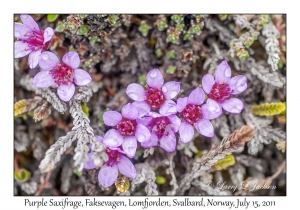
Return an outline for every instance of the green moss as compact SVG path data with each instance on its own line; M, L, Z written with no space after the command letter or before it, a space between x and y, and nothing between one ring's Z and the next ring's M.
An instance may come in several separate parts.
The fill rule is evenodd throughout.
M193 35L191 33L187 32L185 33L184 34L184 38L182 39L189 41L193 39Z
M77 17L82 20L86 18L88 16L85 14L78 14Z
M145 21L142 21L139 27L139 31L141 32L143 36L147 36L148 35L149 27Z
M286 102L280 102L276 103L267 103L259 105L255 105L250 108L252 108L252 112L254 115L263 116L272 116L276 115L285 114L286 110Z
M174 50L170 50L172 51L168 51L167 54L167 58L168 60L172 60L176 58L176 55Z
M167 38L167 42L169 42L177 44L179 43L179 37L174 34L169 34Z
M80 35L87 35L87 34L89 31L89 26L87 25L83 25L78 29L77 34Z
M176 31L181 32L184 30L184 24L178 24L176 27Z
M80 172L77 168L73 170L73 173L79 177L83 176L82 175L81 170Z
M167 70L166 69L166 73L170 74L174 74L176 71L176 67L174 66L169 66Z
M65 28L65 24L63 22L59 21L57 24L56 29L55 27L55 31L59 32L63 32Z
M226 20L229 16L228 14L219 14L219 19L222 21Z
M168 25L166 19L164 15L159 15L159 16L156 23L159 31L163 31L164 29L168 27Z
M143 74L139 76L138 79L138 83L143 86L144 85L146 84L146 76L147 75Z
M65 24L66 29L68 29L71 33L75 33L77 29L77 26L75 24L71 23L66 23L68 24Z
M248 37L243 43L246 48L248 48L252 45L254 41L252 37Z
M90 36L89 39L91 43L100 42L100 38L97 36Z
M240 48L237 53L237 56L242 60L244 60L249 57L249 55L248 51L244 50L246 49Z
M119 20L119 16L117 15L109 15L108 17L108 21L113 24L114 24Z
M280 59L278 62L278 68L283 68L284 67L284 63L283 60Z
M201 24L196 24L191 27L193 33L197 35L200 35L203 27Z
M160 49L156 49L155 52L155 54L157 58L161 58L162 56L162 50Z
M86 60L84 63L84 66L88 68L91 68L92 66L92 62L90 60Z
M183 17L180 15L173 15L172 14L171 19L177 23L181 23L183 21Z

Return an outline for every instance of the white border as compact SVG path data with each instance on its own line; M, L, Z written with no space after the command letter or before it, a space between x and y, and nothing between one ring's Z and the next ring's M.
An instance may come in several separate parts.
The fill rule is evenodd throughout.
M109 1L71 1L51 0L47 1L27 0L14 0L1 2L1 14L0 19L1 23L0 40L1 48L0 52L1 70L0 78L2 79L0 84L1 98L1 117L1 133L1 190L0 205L2 209L12 209L18 208L23 209L25 197L14 197L13 194L13 46L13 13L132 13L132 14L145 13L151 14L156 13L212 13L216 14L221 13L287 13L287 81L288 85L287 102L287 137L288 141L287 148L287 197L246 197L249 200L253 201L276 200L276 207L271 209L281 209L288 206L292 209L297 209L299 196L298 192L299 188L299 181L295 178L299 176L298 154L300 140L297 134L298 125L297 121L298 117L299 97L299 83L298 78L300 70L296 63L299 58L299 54L296 47L299 46L299 15L297 10L297 6L287 1L269 0L253 0L249 1L237 0L226 1L222 0L206 1L164 1L160 0L140 1L124 1L119 0ZM204 197L205 199L209 198L213 198L221 201L241 199L245 197L221 197ZM103 200L128 199L127 197L103 197ZM85 197L68 197L72 200L80 200L84 201ZM173 197L160 197L163 199L172 201ZM146 197L135 197L135 200L144 200ZM42 198L28 197L32 200L37 200ZM52 207L40 208L41 209L54 209ZM191 199L195 200L199 197L190 197ZM64 197L56 197L60 201ZM139 207L130 209L143 209ZM24 208L27 209L37 209L35 208ZM50 199L55 197L45 197ZM149 199L159 199L157 197ZM100 207L102 210L107 208Z

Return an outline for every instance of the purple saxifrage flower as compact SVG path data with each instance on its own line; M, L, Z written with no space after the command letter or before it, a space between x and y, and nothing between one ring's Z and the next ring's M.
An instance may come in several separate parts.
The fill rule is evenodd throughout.
M164 80L162 75L158 69L153 69L147 74L146 79L147 84L144 89L142 86L136 83L131 84L127 87L126 92L129 97L136 101L133 103L139 110L139 115L141 116L145 115L149 113L151 109L154 110L159 110L160 115L168 115L177 113L176 107L176 103L172 99L179 93L180 89L180 83L174 81L168 82L164 84Z
M31 16L27 15L20 15L20 19L22 20L23 24L15 22L14 25L14 35L17 40L14 44L15 46L14 57L19 58L23 57L29 54L28 62L31 69L37 67L39 57L42 51L48 49L51 43L50 42L54 34L53 28L47 27L44 31L40 30L38 25Z
M43 52L40 56L39 61L39 65L43 71L42 71L35 75L32 82L33 86L40 88L46 88L51 86L54 84L58 85L57 93L61 100L65 101L69 101L73 96L75 91L75 87L74 83L77 85L82 86L86 85L91 82L92 78L87 72L83 70L78 68L80 64L80 59L77 52L70 52L65 54L62 59L60 64L58 58L54 53L50 52Z
M108 111L103 114L103 120L106 125L111 126L115 126L115 129L112 129L107 132L104 137L103 142L111 148L116 148L122 145L122 148L128 157L134 157L136 151L137 145L137 141L142 142L147 141L150 137L150 132L147 127L142 124L137 122L138 116L138 110L133 104L129 103L122 107L121 113L114 111Z
M206 103L209 104L216 102L220 105L219 106L228 112L233 113L240 113L244 107L243 102L239 99L235 98L231 98L232 95L238 94L243 92L247 87L247 79L244 75L239 75L231 78L231 69L226 60L224 60L217 68L214 78L211 74L206 74L202 79L202 84L204 91L208 94L209 98Z
M181 122L179 118L175 115L173 114L167 116L161 115L155 112L151 112L148 114L150 115L143 118L138 119L138 122L148 127L151 132L151 136L148 141L142 142L141 145L146 148L149 148L155 146L159 146L168 152L172 152L175 150L176 146L176 138L175 134L178 130Z
M118 172L119 172L128 177L134 179L136 178L136 170L134 166L130 160L124 156L123 151L119 148L110 148L103 142L103 138L99 136L95 136L98 140L106 146L107 146L106 152L108 156L108 161L103 164L99 172L98 177L99 182L102 186L106 188L112 185L116 180L118 176ZM94 152L90 152L92 153L88 153L88 160L84 167L86 169L90 169L97 168L97 167L94 163L92 157L94 154Z
M207 137L214 137L214 129L212 123L207 119L213 119L219 117L222 112L222 110L217 103L206 104L199 106L204 102L205 98L205 94L203 90L199 88L194 89L188 97L180 98L177 99L177 109L180 115L183 120L179 128L179 133L181 141L184 143L191 141L194 135L194 130L193 125L199 133Z

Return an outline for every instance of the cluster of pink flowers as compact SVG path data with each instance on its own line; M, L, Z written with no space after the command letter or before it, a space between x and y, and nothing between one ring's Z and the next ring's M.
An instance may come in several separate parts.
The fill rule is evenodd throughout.
M108 111L104 113L103 118L105 125L112 127L103 137L95 136L105 147L109 160L102 165L98 175L99 181L104 187L110 187L116 180L119 172L126 176L134 179L136 175L135 167L127 157L134 158L139 143L144 148L159 146L167 152L173 152L176 148L177 139L175 134L178 133L181 143L188 143L194 138L194 126L201 135L208 137L214 137L214 128L210 121L219 117L223 109L230 113L240 113L244 107L243 102L239 99L231 97L242 92L247 88L247 77L240 75L231 78L231 68L224 60L216 70L215 76L208 74L202 77L202 90L199 86L191 92L188 97L178 98L175 102L174 98L180 93L180 83L175 81L165 82L162 73L157 69L150 70L146 78L147 85L144 87L136 83L129 85L126 90L127 95L134 101L123 106L121 113L114 111ZM42 71L36 74L32 83L37 88L57 87L57 93L61 100L69 101L75 93L75 84L81 86L87 85L92 79L86 71L79 69L80 59L76 52L69 52L64 55L60 64L59 59L53 52L45 51L49 48L54 32L50 27L42 31L30 15L20 15L23 24L15 23L15 58L19 58L29 54L28 62L31 69L39 65ZM88 154L89 159L85 166L86 169L97 168L92 158L93 152Z
M180 91L180 83L175 81L164 83L164 77L158 69L154 69L149 72L146 77L147 85L144 87L136 83L130 84L126 90L127 95L134 101L123 106L121 113L114 111L108 111L103 114L103 119L106 126L113 127L106 132L103 138L97 136L98 140L106 146L109 159L101 168L99 172L99 182L105 187L111 186L116 181L117 177L118 171L131 178L136 178L136 172L134 166L125 156L134 157L138 146L138 141L142 147L147 148L158 146L168 152L173 152L176 148L177 139L176 132L179 136L179 140L183 143L188 143L193 139L194 133L194 126L201 135L208 137L214 137L214 129L210 120L218 118L222 113L223 109L230 113L240 113L244 107L243 102L239 99L231 97L233 95L238 94L244 91L247 87L247 77L240 75L231 78L231 69L227 62L223 61L216 70L215 76L208 74L203 77L202 84L204 91L198 87L191 92L188 97L179 98L175 101L174 99ZM92 153L90 153L88 162L85 167L87 169L96 168L92 159Z

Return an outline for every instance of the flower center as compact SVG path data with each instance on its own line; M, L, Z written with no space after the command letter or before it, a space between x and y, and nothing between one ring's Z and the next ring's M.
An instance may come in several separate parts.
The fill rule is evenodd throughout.
M112 150L108 148L107 147L106 152L108 156L108 160L105 164L111 167L113 166L119 162L122 154L117 150Z
M136 120L132 120L125 118L123 118L120 123L117 124L116 127L119 132L124 136L133 136L135 134L136 128L137 125Z
M145 101L150 105L152 109L156 110L160 108L160 107L165 101L166 100L161 89L162 88L157 88L157 89L150 87L146 85L145 97Z
M35 30L31 31L28 31L25 35L26 38L21 39L17 39L23 41L24 43L28 43L29 48L27 50L35 51L40 49L45 50L46 50L51 46L50 41L49 41L44 44L44 40L43 31L41 30Z
M69 85L74 82L74 77L73 72L74 70L69 66L62 62L63 63L58 64L54 69L50 71L50 73L52 76L54 80L57 85Z
M194 125L197 121L203 118L202 115L201 109L200 105L187 104L185 108L180 114L183 119L190 124Z
M165 135L168 135L168 131L171 130L172 126L168 117L164 116L162 117L153 118L150 123L149 126L154 133L158 136L158 139Z
M221 83L217 83L217 81L213 86L209 94L209 98L213 99L214 100L219 103L221 103L230 98L232 93L233 93L233 90L231 90L228 84Z

